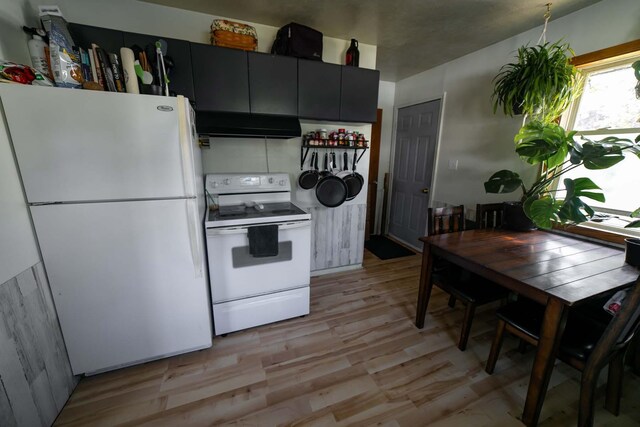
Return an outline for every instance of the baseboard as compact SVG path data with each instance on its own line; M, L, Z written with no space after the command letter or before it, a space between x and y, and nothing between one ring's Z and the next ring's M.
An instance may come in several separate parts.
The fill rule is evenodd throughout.
M323 276L324 275L342 272L356 270L362 268L362 264L357 264L353 265L343 266L338 267L319 270L311 271L311 277Z

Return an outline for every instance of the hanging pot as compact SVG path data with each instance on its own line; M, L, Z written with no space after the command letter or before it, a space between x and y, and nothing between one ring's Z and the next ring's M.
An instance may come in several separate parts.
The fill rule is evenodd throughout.
M320 175L319 174L317 162L317 152L313 151L311 156L310 163L310 169L302 172L298 178L298 183L301 188L307 190L313 188L317 183Z
M363 176L356 171L357 156L357 152L354 152L354 154L351 174L347 175L343 179L347 185L348 189L348 195L347 200L351 200L355 198L361 191L364 184L364 180Z
M346 183L340 178L327 169L329 167L329 157L325 152L325 157L324 159L326 174L320 179L315 188L317 200L324 206L333 208L342 205L348 196L348 189ZM331 164L333 163L333 159L331 159ZM324 170L321 175L325 172Z
M514 231L532 231L537 229L536 225L531 219L526 216L521 202L504 202L503 207L503 221L502 228Z

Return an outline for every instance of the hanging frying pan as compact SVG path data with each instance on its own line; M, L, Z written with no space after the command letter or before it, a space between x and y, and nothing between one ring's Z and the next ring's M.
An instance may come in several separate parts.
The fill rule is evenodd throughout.
M311 156L310 161L310 169L302 172L298 178L298 183L301 188L307 190L313 188L317 183L320 177L318 168L317 159L318 154L314 151Z
M343 154L343 163L342 161L343 166L341 171L335 174L337 176L343 179L347 176L351 174L350 170L349 169L349 164L348 155L346 151L344 151Z
M346 183L340 178L332 174L329 170L326 170L326 175L321 178L317 184L315 190L318 201L324 206L333 208L342 205L346 199L348 190ZM329 160L329 156L325 153L324 163L325 165L325 169L327 169Z
M321 178L332 175L332 173L329 169L329 154L325 152L324 156L323 165L323 170L319 172ZM317 163L318 159L316 157L316 169L317 167Z
M348 194L346 200L351 200L355 198L359 194L362 189L364 182L364 178L358 173L356 172L357 150L354 154L352 169L351 174L347 175L342 178L346 184L348 189Z

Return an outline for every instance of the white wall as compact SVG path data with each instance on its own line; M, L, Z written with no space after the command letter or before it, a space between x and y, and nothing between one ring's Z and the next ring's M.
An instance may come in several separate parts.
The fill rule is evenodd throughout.
M508 118L500 114L493 115L490 97L493 89L492 80L502 65L512 61L519 46L536 43L541 33L541 26L399 82L396 86L395 103L396 108L442 97L446 91L446 104L444 109L438 161L436 167L436 181L433 193L435 203L466 204L468 217L473 218L475 204L519 199L519 192L508 195L487 195L482 184L495 171L502 169L511 169L531 178L535 175L535 168L526 166L514 152L513 137L521 124L521 118ZM570 43L578 55L640 38L640 3L636 0L605 0L594 5L550 22L547 34L548 42L563 39ZM449 160L458 160L458 170L448 170Z
M10 145L3 116L0 115L0 285L39 262L39 256L27 209ZM20 27L30 21L27 13L20 2L9 0L1 0L0 5L2 12L0 16L0 58L29 63L29 59L26 44L28 39Z

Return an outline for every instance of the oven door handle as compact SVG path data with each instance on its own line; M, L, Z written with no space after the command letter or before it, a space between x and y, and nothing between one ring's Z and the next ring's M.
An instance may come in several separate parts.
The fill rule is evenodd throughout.
M224 235L239 234L247 234L249 226L243 226L241 227L226 228L212 229L207 229L206 236ZM299 221L299 222L279 224L278 225L279 230L287 230L308 227L310 226L310 221ZM264 225L270 225L268 224L261 224Z

